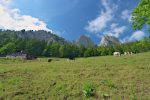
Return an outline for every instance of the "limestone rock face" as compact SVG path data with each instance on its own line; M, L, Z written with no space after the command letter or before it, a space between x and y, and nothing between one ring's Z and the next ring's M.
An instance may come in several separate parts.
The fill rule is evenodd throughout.
M68 42L65 40L65 39L58 36L50 32L44 31L45 30L34 31L30 30L32 31L17 31L16 34L19 38L23 38L36 39L42 41L46 41L48 43L55 43L64 44Z
M93 40L92 42L91 38L84 35L82 35L78 38L80 39L76 39L78 40L74 43L78 46L90 47L94 47L95 46Z
M99 46L103 46L107 47L121 44L121 43L118 38L117 38L113 36L103 36L99 45Z

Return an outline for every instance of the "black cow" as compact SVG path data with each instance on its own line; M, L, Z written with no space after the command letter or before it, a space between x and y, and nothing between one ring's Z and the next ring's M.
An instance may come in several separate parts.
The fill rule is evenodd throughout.
M48 61L49 62L51 62L53 60L49 58Z
M28 54L26 59L29 60L33 60L37 59L37 56L29 55Z
M71 56L67 59L71 60L75 60L75 57Z

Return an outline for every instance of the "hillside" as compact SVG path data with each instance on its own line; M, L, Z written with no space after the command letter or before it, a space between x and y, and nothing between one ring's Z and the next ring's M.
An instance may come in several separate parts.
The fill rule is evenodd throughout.
M21 30L21 31L1 30L0 33L0 56L5 56L9 54L23 52L30 55L39 56L47 56L60 57L64 57L64 54L65 50L58 50L65 47L63 46L65 45L70 45L70 43L63 38L56 35L51 32L43 31L44 30L34 31L30 30L30 31ZM72 47L66 47L68 50L68 48L70 49ZM69 54L71 52L70 50ZM67 54L66 53L65 58ZM67 50L66 52L68 52Z
M43 31L45 30L33 31L34 30L27 31L23 30L19 31L8 30L4 30L2 31L1 29L0 34L0 35L7 34L8 36L8 32L11 36L11 34L15 34L17 38L25 39L29 38L27 39L35 39L41 41L46 41L48 43L54 43L65 44L68 42L63 38L58 36L51 32Z
M19 99L23 100L30 99L38 99L67 100L81 100L86 99L93 100L97 99L100 100L104 99L113 100L123 100L121 99L128 100L148 100L150 97L150 77L149 79L150 73L150 61L149 63L150 56L150 52L146 52L148 53L143 53L130 56L113 57L113 56L100 57L84 58L80 58L69 62L64 59L57 59L57 61L53 61L50 63L48 63L46 58L42 58L39 60L31 61L8 60L1 58L0 61L0 99L12 99L14 100ZM89 98L85 98L84 94L85 86L88 90L92 86L86 85L91 83L94 88L94 95Z

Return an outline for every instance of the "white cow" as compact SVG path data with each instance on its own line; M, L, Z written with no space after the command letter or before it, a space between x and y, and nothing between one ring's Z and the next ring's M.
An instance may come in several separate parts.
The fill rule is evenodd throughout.
M126 56L129 55L133 55L133 52L124 52L125 57Z
M124 52L124 55L127 56L128 54L128 52Z
M130 55L133 55L135 53L131 52L130 51Z
M116 56L121 56L120 52L114 52L113 55Z

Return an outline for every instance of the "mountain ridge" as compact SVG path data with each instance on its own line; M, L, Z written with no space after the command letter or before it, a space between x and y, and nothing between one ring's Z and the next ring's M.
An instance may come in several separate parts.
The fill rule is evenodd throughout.
M16 37L19 38L23 39L27 38L32 39L36 39L42 41L46 41L48 43L56 43L63 44L70 43L64 39L65 38L60 37L49 31L48 33L48 31L40 30L36 31L30 30L27 31L23 30L19 31L9 30L0 30L0 33L7 33L5 32L12 34L10 33L15 33Z

